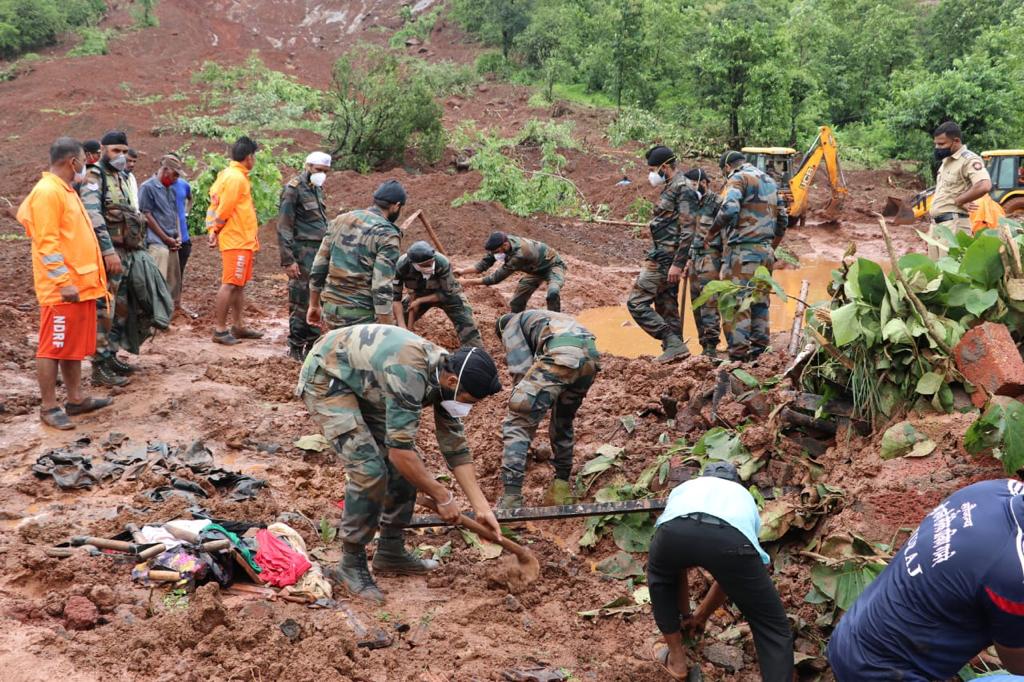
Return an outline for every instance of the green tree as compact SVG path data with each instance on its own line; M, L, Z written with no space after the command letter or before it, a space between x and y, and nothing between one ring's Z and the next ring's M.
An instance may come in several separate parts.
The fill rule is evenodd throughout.
M453 5L452 16L469 31L480 34L487 43L501 46L503 56L508 59L515 39L530 23L532 0L456 0Z
M937 72L951 67L954 61L970 51L976 38L987 29L1009 18L1024 5L1024 0L941 0L926 22L927 30L924 36L924 46L928 65L931 70Z

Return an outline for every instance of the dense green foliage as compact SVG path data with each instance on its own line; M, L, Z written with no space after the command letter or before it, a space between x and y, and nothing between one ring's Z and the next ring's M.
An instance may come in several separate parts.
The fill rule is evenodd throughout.
M261 224L277 215L282 181L282 175L277 165L275 156L268 150L262 149L256 153L256 163L249 175L254 203L258 218ZM194 235L206 233L206 213L209 206L209 191L219 172L228 165L228 157L224 154L207 153L203 159L198 172L189 178L192 186L193 202L192 209L187 218L190 233ZM188 159L189 165L196 166L194 160Z
M949 118L959 121L972 148L1017 146L1024 133L1024 109L1018 105L1024 92L1024 0L941 0L936 4L907 0L718 0L714 2L646 0L453 0L452 14L468 31L502 50L478 61L478 70L531 79L551 95L601 95L620 107L629 120L612 131L613 136L648 141L654 137L700 151L729 144L807 144L821 123L833 124L850 156L869 162L892 157L925 159L934 126Z
M91 25L101 17L107 9L104 0L0 0L0 57L10 58L27 51L53 44L61 33L77 27Z
M81 42L66 53L71 57L104 55L108 53L108 41L112 34L112 31L89 26L81 28L78 32Z

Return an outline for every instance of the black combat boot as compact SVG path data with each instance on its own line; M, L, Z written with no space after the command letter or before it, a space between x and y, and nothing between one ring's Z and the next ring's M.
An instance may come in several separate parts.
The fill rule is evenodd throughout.
M112 372L120 376L126 376L130 375L136 371L136 367L120 360L115 354L109 358L108 363L107 363Z
M414 556L406 550L404 543L404 534L402 530L391 528L383 528L378 542L378 546L372 564L375 573L389 575L421 575L437 569L439 565L438 561L431 559L421 559Z
M129 384L129 378L117 375L110 367L108 358L103 359L96 359L92 361L92 370L91 381L94 386L121 387Z
M355 545L346 544L342 555L342 559L333 572L333 577L347 589L353 596L382 604L385 600L383 592L379 589L369 571L365 548Z

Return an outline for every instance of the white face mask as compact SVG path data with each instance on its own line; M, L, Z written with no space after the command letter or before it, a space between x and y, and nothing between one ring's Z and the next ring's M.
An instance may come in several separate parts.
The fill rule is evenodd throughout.
M429 279L435 273L436 264L432 263L429 267L424 267L418 264L413 264L413 267L419 272L420 272L424 279Z
M325 172L314 172L316 173L311 173L309 177L310 181L314 186L319 187L323 186L327 177Z
M466 417L471 411L473 405L469 403L465 403L454 399L452 400L442 400L440 404L452 418L459 419ZM471 356L476 349L474 347L467 356L461 368L457 378L457 384L453 394L457 398L462 375Z
M657 187L665 183L666 179L660 173L652 170L649 174L649 181L652 187Z
M84 182L87 171L87 166L83 163L81 170L74 173L74 183L80 184Z
M110 166L119 171L123 171L126 167L127 163L127 156L124 154L119 154L109 160Z
M507 255L507 254L503 252L498 252L500 253L495 253L494 256L495 260L500 263L504 263L506 261Z

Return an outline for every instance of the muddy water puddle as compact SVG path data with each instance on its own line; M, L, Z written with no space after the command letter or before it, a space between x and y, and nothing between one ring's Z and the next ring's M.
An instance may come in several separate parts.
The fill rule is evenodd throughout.
M662 352L660 342L646 334L633 320L625 306L607 306L584 310L577 317L578 321L595 334L599 351L627 358L658 355ZM831 280L831 271L839 266L839 262L823 260L806 260L796 269L777 270L772 274L790 297L784 304L774 295L771 301L770 318L771 332L790 331L797 304L794 297L799 296L802 280L808 280L810 284L807 301L811 305L828 300L827 287ZM701 353L701 348L688 295L683 306L683 332L692 353ZM719 349L726 349L724 337L719 341Z

